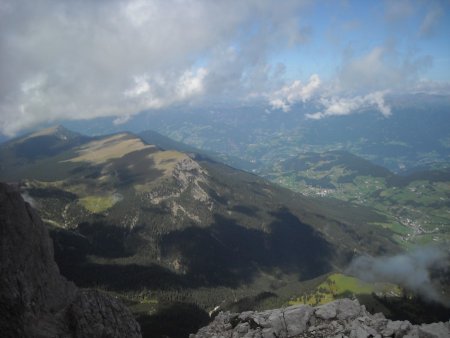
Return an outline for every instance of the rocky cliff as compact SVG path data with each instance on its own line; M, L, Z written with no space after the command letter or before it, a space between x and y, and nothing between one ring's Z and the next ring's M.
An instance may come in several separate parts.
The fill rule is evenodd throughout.
M354 301L347 299L342 299L317 307L313 307L306 305L293 306L282 309L270 310L262 312L244 312L240 314L226 313L221 313L206 327L199 330L197 334L192 334L189 338L234 338L243 337L248 338L255 337L262 338L297 338L304 337L367 338L397 337L410 338L416 337L425 338L450 338L450 322L417 325L413 325L407 321L392 321L387 319L381 314L372 315L366 311L365 307Z
M35 212L22 198L19 192L10 186L0 183L0 300L0 331L2 337L141 337L140 328L128 309L119 301L109 296L96 291L81 290L61 276L53 257L53 245L46 228Z

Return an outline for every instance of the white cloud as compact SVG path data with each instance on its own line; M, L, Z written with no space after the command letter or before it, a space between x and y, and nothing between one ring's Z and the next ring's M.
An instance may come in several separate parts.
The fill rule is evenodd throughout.
M269 104L275 109L281 109L286 112L289 111L292 105L298 102L305 102L310 99L319 90L321 83L320 77L316 74L312 74L310 78L308 83L304 85L298 80L293 81L290 85L285 85L280 89L268 95Z
M333 97L329 98L325 97L321 98L320 102L325 110L311 114L306 114L307 118L316 120L332 116L340 116L349 115L367 108L375 107L380 111L383 116L388 117L391 115L391 107L385 103L384 97L385 93L383 92L374 92L364 96L346 97Z
M149 109L161 109L174 104L206 103L254 100L264 100L276 109L288 111L293 104L325 96L329 101L342 99L341 108L329 108L343 113L357 110L358 104L367 94L412 87L423 70L430 66L432 59L406 50L400 41L400 50L393 41L375 46L366 43L356 46L358 52L346 54L331 86L321 82L334 74L314 74L306 84L296 80L286 84L285 75L296 76L295 72L307 69L293 69L292 60L298 60L299 67L314 66L314 62L299 65L301 61L309 59L312 51L318 53L313 44L307 44L313 38L322 43L321 29L314 30L314 23L304 14L305 10L319 6L309 0L214 0L110 0L106 1L0 0L0 133L13 135L19 131L42 123L64 119L86 119L105 116L116 117L115 123L121 123L137 113ZM437 6L429 5L418 7L414 1L385 2L387 20L417 20L416 25L424 36L436 31L436 23L440 16ZM377 97L363 99L365 106L369 101L387 116L388 107ZM318 70L323 57L317 53ZM421 15L417 8L427 8ZM331 46L330 53L339 52ZM367 29L362 22L360 30ZM287 62L288 69L282 63Z
M134 102L146 107L156 109L178 102L190 99L203 93L204 87L204 79L208 71L204 68L199 68L195 70L187 70L177 77L177 74L154 74L152 78L147 74L134 77L132 86L123 92L123 95ZM129 118L131 115L125 115Z
M429 300L443 304L447 307L450 306L447 298L442 296L442 287L432 276L432 270L448 271L449 265L449 254L448 248L427 246L429 247L419 247L405 253L392 256L383 256L379 257L361 256L354 258L346 272L355 275L361 279L368 282L387 282L402 286L408 290L416 292L420 294Z
M183 74L178 81L176 89L177 98L182 99L188 98L197 95L201 94L204 90L204 79L208 72L206 68L199 68L196 72L188 71Z
M305 102L309 100L314 100L317 104L322 106L324 110L310 114L305 114L308 119L320 119L332 116L340 116L349 115L363 110L369 108L375 108L385 117L391 116L391 108L385 101L386 90L380 90L371 92L365 95L355 95L353 90L341 86L333 88L327 87L322 87L320 77L316 74L312 74L308 83L304 84L297 80L267 95L266 95L269 103L273 109L280 109L286 112L290 111L292 105L299 102ZM367 60L377 59L379 51L375 50L367 56ZM359 65L363 68L364 61ZM366 70L370 72L373 70Z
M270 87L265 81L273 80L266 74L272 70L267 63L267 52L275 47L303 43L308 37L308 29L299 24L299 13L308 1L286 0L281 4L274 0L218 1L200 0L187 1L169 0L116 0L102 1L2 0L0 7L0 133L12 135L20 130L44 122L62 119L86 119L103 116L127 117L146 109L158 109L174 103L195 101L202 93L206 97L226 95L245 97L248 91ZM235 45L234 59L225 52Z
M124 94L126 97L130 97L132 98L137 97L150 91L150 86L148 82L148 80L146 76L135 76L133 79L135 84L132 88L125 91Z
M126 123L131 117L131 115L123 115L119 116L113 120L113 124L117 126L118 125L120 125Z
M365 97L367 104L371 105L375 105L384 117L389 117L391 114L391 107L385 103L385 101L384 97L385 93L383 92L376 92L366 95Z
M332 116L345 116L371 108L375 108L385 117L390 117L392 108L385 101L386 92L411 92L422 82L417 80L420 72L430 66L432 57L426 56L417 57L414 53L408 54L403 54L399 52L394 42L388 42L383 45L376 46L366 52L355 56L351 51L344 57L342 64L335 77L321 92L319 102L323 109L315 113L305 115L310 119L321 119ZM400 15L402 6L408 7L412 4L408 1L397 4L391 8L390 16ZM423 89L429 92L432 86L424 84Z
M348 57L344 59L337 76L338 86L339 90L348 90L366 92L370 92L390 89L391 90L404 88L416 81L420 72L430 67L432 63L432 56L418 56L413 53L400 53L393 42L388 43L374 47L366 53L361 55Z

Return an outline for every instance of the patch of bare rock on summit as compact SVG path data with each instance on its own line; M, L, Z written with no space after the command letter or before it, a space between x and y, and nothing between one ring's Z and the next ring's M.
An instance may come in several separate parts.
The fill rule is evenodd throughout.
M387 319L380 313L372 315L356 300L342 299L327 304L315 307L307 305L296 305L285 308L258 312L244 312L240 314L226 312L222 312L207 326L201 329L195 334L191 334L189 338L236 338L240 337L251 338L304 338L308 337L339 338L381 338L385 337L404 338L450 338L450 322L414 325L407 321L392 321Z

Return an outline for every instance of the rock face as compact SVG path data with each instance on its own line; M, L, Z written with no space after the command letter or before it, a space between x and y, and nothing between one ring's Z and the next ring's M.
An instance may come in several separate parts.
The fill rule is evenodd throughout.
M347 299L341 299L315 308L307 305L301 305L293 306L282 309L270 310L262 312L244 312L240 314L221 313L206 327L199 330L197 334L191 334L189 338L219 338L226 337L235 338L239 337L278 338L322 337L349 338L368 338L397 337L410 338L416 337L425 338L450 338L450 322L417 325L413 325L407 321L392 321L387 319L381 314L372 315L366 311L365 307L354 301Z
M2 337L141 337L140 328L130 312L121 302L97 291L87 291L78 289L74 284L67 281L61 276L53 257L53 245L46 228L33 209L23 200L18 191L8 185L0 183L0 300L0 332Z

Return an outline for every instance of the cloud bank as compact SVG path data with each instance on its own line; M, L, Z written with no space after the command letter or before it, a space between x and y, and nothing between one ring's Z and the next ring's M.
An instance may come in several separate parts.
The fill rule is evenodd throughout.
M176 105L197 105L262 102L275 110L288 112L297 104L311 101L323 108L308 117L317 119L335 115L347 115L369 107L377 108L385 117L391 113L383 95L389 90L418 87L413 84L420 80L423 86L428 79L419 76L433 65L433 56L408 45L415 46L416 42L438 37L441 42L446 5L436 1L429 5L416 1L384 2L380 5L350 6L337 2L327 4L306 0L246 0L187 0L78 0L0 0L0 133L11 136L24 129L48 122L66 119L88 119L107 116L113 117L116 124L123 123L141 111L162 109ZM406 27L413 26L416 33L407 35L397 22ZM361 17L378 13L377 19L365 23ZM329 41L327 29L340 39ZM343 15L339 20L332 14L334 9ZM425 49L438 53L440 49ZM441 65L448 61L441 59Z
M254 82L268 77L270 69L265 61L266 51L272 47L302 43L307 40L307 30L303 29L297 18L306 1L289 0L279 4L274 1L181 1L171 0L49 1L3 0L0 4L0 132L10 135L44 121L66 118L86 119L103 116L117 116L119 123L131 115L147 109L157 109L174 104L194 101L200 96L210 94L221 95L231 88L230 94L240 93L248 81Z
M389 117L391 114L391 107L385 103L384 97L385 93L383 92L375 92L364 96L358 96L347 98L330 97L332 98L323 97L320 101L324 107L324 111L311 114L306 114L307 118L316 120L331 116L340 116L349 115L355 112L361 111L362 109L375 108L379 110L384 117Z
M441 303L445 303L441 296L439 291L433 283L430 276L431 269L437 267L449 269L450 265L450 255L448 251L437 247L423 247L407 253L388 257L380 257L376 258L368 256L362 256L353 260L347 272L354 275L363 280L369 282L390 282L401 286L411 291L416 292L429 300ZM450 304L443 304L448 306Z
M268 100L272 108L277 109L281 109L285 112L288 112L291 108L292 105L298 102L305 102L311 99L313 95L317 92L320 86L321 82L320 78L317 74L313 74L310 78L308 83L304 85L298 80L293 81L291 84L283 86L281 89L277 90L269 95Z

